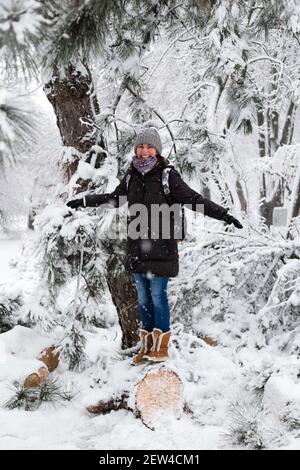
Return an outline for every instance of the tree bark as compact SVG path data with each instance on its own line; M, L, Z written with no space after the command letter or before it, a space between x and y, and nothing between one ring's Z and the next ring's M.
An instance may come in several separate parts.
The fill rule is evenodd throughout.
M236 188L240 203L241 211L245 213L247 213L247 201L244 195L243 189L239 180L237 180L236 183Z
M267 129L263 132L264 118L263 109L259 103L257 103L257 120L259 129L258 138L259 155L263 158L267 156L272 157L278 148L279 146L291 144L293 132L296 107L295 103L291 99L287 112L280 140L279 142L279 116L277 110L268 109L266 118L267 120ZM284 203L284 185L282 181L274 181L272 187L270 188L273 193L271 200L267 201L267 185L266 176L264 173L262 179L262 184L260 192L260 197L262 201L261 210L261 214L264 219L267 226L270 227L273 222L273 211L275 207L282 207ZM276 87L273 83L272 88Z
M277 188L271 200L269 201L264 201L264 202L261 208L261 214L264 219L267 226L270 227L273 223L273 211L275 207L282 207L283 205L283 195L282 182L280 181L277 186Z
M139 339L138 331L140 322L140 316L134 281L131 275L118 276L117 277L113 271L107 272L107 281L113 303L116 307L120 325L122 332L122 349L127 349L136 345Z
M258 102L257 104L257 124L259 129L258 134L258 140L259 154L261 158L265 157L266 155L266 147L264 129L263 131L264 119L263 110L260 104Z
M271 158L279 146L290 145L292 140L294 125L296 106L293 100L290 100L281 136L280 143L278 140L279 136L278 127L278 113L274 111L270 113L270 124L272 132L272 137L270 140ZM274 189L276 184L276 189L270 201L264 201L261 207L261 213L268 227L272 226L273 220L273 211L275 207L282 207L284 203L284 185L282 181L275 181L272 189ZM299 207L299 202L295 200L295 208L294 206L293 216L298 215ZM261 195L265 198L267 197L266 190L266 184L264 180Z
M291 144L294 119L296 109L296 105L292 99L289 104L288 110L283 129L280 142L280 146L288 144L289 146L290 142Z
M75 150L70 161L63 166L63 180L66 185L78 168L79 158L78 153L84 155L84 159L87 163L91 162L93 155L93 146L97 144L104 148L103 137L97 138L95 133L90 133L91 126L85 124L84 122L92 123L95 116L99 111L99 106L93 90L93 85L91 73L85 64L86 75L76 69L71 63L66 70L65 76L61 79L57 72L45 86L44 90L54 110L63 144ZM124 246L119 247L117 241L113 244L107 243L105 247L111 255L107 264L107 284L119 317L119 322L122 332L122 349L134 346L138 340L139 311L137 307L136 290L131 276L127 276L124 269L119 270L111 260L116 251L124 256ZM88 190L89 180L83 180L79 178L76 182L76 193ZM106 152L101 152L97 155L94 165L95 169L101 167L106 157Z
M94 117L95 111L99 108L97 100L93 93L93 84L89 70L86 66L86 75L76 69L71 63L67 69L64 77L60 78L58 72L54 74L51 80L45 85L44 90L48 99L52 105L57 119L57 123L64 146L73 148L82 154L86 154L86 162L91 161L92 153L92 148L97 142L95 134L89 132L91 128L83 122L92 122ZM77 170L79 160L78 154L73 152L71 161L63 165L63 179L66 185ZM89 181L80 179L76 182L78 185L77 193L86 190ZM99 168L105 159L106 155L104 152L97 155L95 167ZM104 147L102 137L100 137L100 146Z
M164 415L166 412L174 416L178 419L184 410L183 395L183 384L181 379L176 372L163 366L153 366L144 374L130 390L123 391L118 396L107 401L100 401L94 405L87 406L87 411L92 414L103 414L115 410L125 409L130 410L151 430L155 430L155 423L158 418L158 413Z
M122 338L122 349L127 349L136 345L139 339L138 332L140 320L140 315L135 284L132 275L126 274L124 266L120 261L120 256L116 256L116 252L125 254L125 243L115 241L114 245L110 242L107 243L107 251L111 254L107 262L107 281L114 305L116 306L120 326L123 333Z
M300 181L299 179L297 186L297 188L295 192L296 196L296 198L293 202L292 200L293 207L292 205L292 218L297 217L300 215Z

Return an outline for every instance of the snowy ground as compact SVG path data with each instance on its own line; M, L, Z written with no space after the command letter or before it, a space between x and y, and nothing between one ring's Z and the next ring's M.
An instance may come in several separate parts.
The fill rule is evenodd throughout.
M214 425L205 427L186 416L182 417L180 421L182 432L178 435L178 420L170 418L168 426L163 422L161 428L154 432L145 427L140 420L135 418L131 412L125 411L112 412L108 415L91 417L84 409L84 395L90 391L89 380L85 374L71 373L59 368L55 374L55 378L71 381L78 394L69 404L45 405L33 412L29 412L22 410L7 410L1 406L0 411L0 449L193 449L222 448L222 427ZM35 359L39 351L49 344L49 339L19 326L1 335L0 388L0 397L2 406L12 394L12 383L25 377L28 373L33 372L38 368ZM0 241L1 260L0 283L13 282L15 272L13 268L9 266L10 260L21 254L22 239L4 239ZM111 338L116 337L115 332L111 331ZM129 360L125 363L128 367Z
M289 408L288 412L300 413L299 382L285 377L287 369L299 370L297 361L287 364L287 358L276 358L265 352L239 351L234 347L210 347L201 340L191 354L182 354L171 344L169 367L180 375L184 383L184 398L194 412L193 416L185 414L178 420L170 416L157 425L154 432L149 429L129 411L114 411L106 415L92 416L85 411L86 403L95 404L99 398L122 389L129 382L133 382L143 369L131 367L129 357L120 357L120 335L117 326L107 329L100 329L88 334L87 353L91 365L81 373L70 372L62 363L52 375L63 386L72 389L75 395L72 401L41 405L36 411L8 410L3 406L13 394L13 382L24 380L26 375L37 370L41 363L36 359L40 351L51 344L54 339L43 333L17 325L14 329L0 335L0 449L191 449L226 449L236 447L227 438L231 420L228 412L229 404L235 401L249 379L244 369L255 371L255 364L265 363L263 370L278 367L277 376L270 384L265 395L266 407L272 408L272 417L261 417L261 433L276 435L269 439L271 448L300 449L300 437L297 430L288 434L278 419L285 410L286 404L292 400L295 405L293 409ZM9 266L10 258L21 254L21 239L2 239L0 243L1 260L0 283L13 282L15 271ZM174 339L181 343L182 349L194 339L187 333L174 333Z
M13 281L15 276L15 272L10 265L10 260L17 256L21 253L21 249L22 243L21 238L16 238L18 239L12 238L14 239L4 239L0 240L1 265L0 270L0 284L9 281L7 282Z

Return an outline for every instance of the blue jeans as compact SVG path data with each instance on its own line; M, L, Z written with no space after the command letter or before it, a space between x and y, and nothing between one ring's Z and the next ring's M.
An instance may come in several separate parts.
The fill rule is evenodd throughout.
M138 301L140 308L141 322L142 328L150 332L155 328L161 329L163 333L170 330L170 314L167 293L167 286L169 279L167 276L158 276L152 275L152 277L148 277L144 274L138 273L134 273L135 282L137 291Z

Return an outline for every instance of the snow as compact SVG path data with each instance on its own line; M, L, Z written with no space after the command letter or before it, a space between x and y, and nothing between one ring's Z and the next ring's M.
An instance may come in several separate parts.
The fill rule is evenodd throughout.
M284 422L289 422L292 426L299 421L300 417L300 379L290 377L283 372L282 373L271 377L267 383L265 388L264 399L264 403L265 407L271 409L274 414Z
M87 180L92 178L94 173L93 169L90 164L80 161L78 167L78 176L84 180Z
M17 254L20 254L21 251L22 241L21 239L0 239L1 247L1 261L2 269L0 269L0 285L5 282L13 281L15 277L15 271L10 264Z
M1 368L0 373L0 380L7 384L15 382L15 381L22 382L22 380L32 373L37 373L39 368L43 367L43 363L40 361L32 359L28 359L11 357L8 353L4 353L4 360L2 360Z
M18 325L0 336L0 419L2 423L0 434L0 449L146 449L151 444L152 449L225 449L237 447L228 438L231 422L229 408L241 393L260 387L266 382L264 404L266 409L272 408L272 416L265 415L261 434L269 436L271 424L275 419L299 419L299 379L296 379L297 361L281 355L273 345L260 351L251 345L250 338L257 334L253 315L247 315L237 302L236 310L231 317L227 314L225 323L212 321L210 317L201 317L201 330L213 335L219 344L215 347L209 346L203 341L173 325L173 341L170 346L170 358L168 366L179 374L184 384L184 399L194 415L184 414L178 420L171 416L164 416L156 425L155 431L151 431L128 410L113 411L106 415L92 416L85 411L86 406L95 404L100 400L119 396L139 379L147 369L147 365L138 368L130 366L130 359L120 352L120 331L117 324L108 328L96 328L87 334L86 352L88 359L87 369L80 372L70 372L62 362L52 374L53 378L64 384L70 384L75 393L71 401L53 404L44 403L36 411L8 410L3 406L13 395L13 385L15 381L22 382L28 374L38 371L42 363L36 359L43 349L59 340L63 331L59 328L50 334ZM0 250L6 255L1 265L1 280L11 279L15 271L9 266L11 256L21 254L21 238L0 240ZM280 433L273 437L273 448L300 448L294 432L290 432L286 441L281 440ZM61 223L61 214L57 217L57 210L49 210L46 217L55 225ZM291 270L297 271L299 260L291 260L290 264L282 268L281 276ZM230 271L225 270L223 282L227 285L232 285L234 279ZM220 279L211 277L210 289L221 289ZM194 321L198 322L199 312L197 306L194 310ZM24 277L19 284L31 282L28 278ZM248 340L248 348L241 346ZM194 349L188 348L194 342ZM290 403L283 408L282 403Z
M300 6L297 1L295 2L289 2L289 6L290 10L289 15L290 13L289 21L289 25L294 34L298 34L300 31Z
M88 371L79 374L67 372L61 365L54 374L57 379L72 380L79 392L70 403L56 406L45 404L33 412L18 410L7 411L3 406L0 407L0 419L2 424L0 432L0 449L137 449L148 448L150 440L152 449L161 449L167 448L174 449L193 449L222 448L222 435L223 429L220 422L216 425L208 425L207 429L184 416L179 419L182 433L178 434L178 420L169 416L159 422L154 433L143 425L132 413L125 411L112 412L107 415L92 417L84 410L88 404L94 404L101 399L108 399L115 395L141 374L141 370L131 366L128 359L114 362L108 374L101 376L104 381L109 378L109 385L95 386L93 392L89 391L91 383ZM10 385L16 380L20 381L30 373L36 372L42 363L34 359L44 347L49 345L49 338L27 328L18 326L0 336L5 350L6 360L0 362L0 396L2 406L10 396ZM100 356L102 361L106 354L114 354L111 345L116 332L103 330L98 336L92 335L87 350L90 358L95 362ZM227 361L221 358L220 367L223 371L218 377L227 376L229 383L232 372ZM206 396L213 392L218 384L209 386L205 385L200 394ZM203 359L203 369L208 359L209 354ZM199 393L194 390L195 400ZM179 360L173 362L181 365ZM211 367L212 375L216 374ZM210 358L214 364L216 359Z
M200 349L194 354L192 373L198 384L185 383L185 393L195 407L200 406L206 411L205 417L200 415L194 420L185 415L180 418L180 433L178 433L178 421L170 416L159 424L154 432L145 427L131 412L121 410L107 415L91 417L85 410L86 404L94 404L100 399L110 398L112 394L116 395L141 375L141 369L130 366L130 359L118 359L120 335L118 327L114 327L109 330L101 329L89 334L86 351L92 364L91 369L80 373L70 372L62 365L53 373L54 377L67 383L71 383L78 392L70 402L53 405L44 403L39 409L32 412L20 410L6 410L2 405L12 396L12 385L16 380L21 381L30 373L36 372L42 363L36 359L39 353L50 344L53 339L44 334L22 326L15 326L12 330L1 334L0 389L0 419L2 424L0 431L0 449L138 449L149 448L149 441L152 449L191 449L224 448L223 437L224 430L223 415L226 399L222 392L225 385L229 396L234 376L238 376L238 369L219 351L208 348ZM180 356L172 345L170 366L184 377L186 360ZM20 249L20 240L10 240L11 253ZM1 264L2 278L10 271L7 256L6 263ZM93 376L100 381L100 386L90 380ZM7 245L7 241L1 241L1 249Z
M125 57L110 43L100 60L94 56L91 71L100 108L95 124L103 133L107 157L103 167L94 169L95 153L91 165L84 161L85 156L72 147L63 146L52 107L43 90L43 83L22 90L10 82L7 92L1 82L0 105L12 104L17 94L31 95L35 109L43 110L37 145L19 152L24 165L8 172L7 182L1 179L0 218L10 235L0 232L0 316L8 302L22 292L24 304L13 318L16 325L0 334L0 449L213 449L246 448L261 444L268 449L300 449L300 381L299 377L300 337L299 310L300 303L299 224L290 228L294 237L286 238L287 228L266 230L259 220L262 174L266 176L266 201L270 200L277 188L276 181L282 180L289 222L299 189L299 129L295 126L292 145L280 145L270 159L258 156L257 133L276 140L254 121L252 135L237 134L235 127L245 118L252 118L258 109L251 97L256 96L266 113L273 109L280 112L280 132L291 98L296 103L292 124L299 122L299 85L298 42L287 32L300 33L299 1L290 0L286 10L287 28L269 31L269 39L262 41L255 28L255 12L250 29L246 25L245 2L233 1L230 11L224 1L220 2L204 36L193 28L182 33L173 31L172 43L157 23L156 42L139 49L138 42ZM71 211L65 205L66 200L77 197L78 179L89 180L88 191L112 192L120 181L116 176L130 161L133 152L127 143L138 129L147 124L159 128L166 157L173 144L170 129L176 141L177 155L171 154L171 161L182 173L185 181L198 192L209 186L211 199L227 207L244 223L242 232L188 211L188 239L179 245L181 261L179 276L169 282L172 337L168 367L176 372L183 381L184 399L187 408L178 420L171 416L160 416L153 432L128 410L113 411L103 416L91 416L85 410L87 406L116 397L134 386L149 369L149 364L133 368L130 363L130 351L121 351L121 333L115 308L106 289L83 315L101 314L102 326L90 326L84 330L86 360L81 371L70 371L63 359L51 376L62 387L66 386L74 392L71 400L42 404L34 411L8 410L5 405L13 395L16 382L22 383L27 375L38 371L42 364L37 358L43 349L64 340L65 324L53 327L54 316L72 322L69 306L85 291L76 267L57 260L56 239L66 243L66 256L90 238L105 241L116 217L116 211L87 210ZM28 0L17 1L19 22L6 18L15 2L3 0L0 6L4 19L0 25L0 34L3 38L10 27L21 49L31 35L36 37L43 21L38 12L39 2ZM231 105L226 94L248 62L247 77L240 90L245 87L247 105L235 117L234 124L228 129L228 116L237 112L234 101ZM15 143L17 135L2 106L0 111L1 151L9 156L9 143ZM37 210L34 232L23 237L13 232L14 219L23 216L26 224L29 206ZM49 300L48 284L59 269L63 270L67 264L69 282L54 291L56 312ZM130 109L131 94L122 90L123 78L133 79L132 88L140 94L134 80L141 81L141 101ZM78 168L68 185L62 182L61 168L75 159L79 159ZM107 259L103 250L91 267L103 274ZM49 276L43 276L42 264L52 248L52 271L44 267ZM241 185L247 204L247 214L242 213L241 198L237 183ZM44 83L52 78L49 69L40 72ZM209 335L217 344L211 347L203 340ZM86 75L86 70L79 61L77 69ZM97 144L91 150L99 153L104 150ZM28 319L37 321L37 326L29 327ZM242 422L237 429L236 415ZM125 33L134 38L133 30ZM28 109L22 101L21 110ZM144 251L149 249L145 240Z
M293 292L289 299L290 303L295 307L300 306L300 289L297 291Z
M12 95L7 91L2 89L1 91L0 89L0 106L1 104L0 113L0 127L3 134L7 136L7 140L12 141L15 139L15 135L13 129L8 120L7 117L6 113L3 111L2 107L9 106L9 104L12 105Z
M23 0L16 2L13 0L2 0L0 7L0 15L5 19L0 24L0 29L4 31L11 29L15 36L18 43L24 45L26 44L26 36L28 35L37 36L39 29L46 20L38 13L40 6L38 2L34 0Z

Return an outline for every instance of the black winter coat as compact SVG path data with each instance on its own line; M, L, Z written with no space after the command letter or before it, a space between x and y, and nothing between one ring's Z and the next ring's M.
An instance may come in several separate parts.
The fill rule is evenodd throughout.
M86 196L86 206L95 207L105 203L109 203L114 207L119 207L119 196L127 196L129 212L132 205L138 203L144 204L147 207L149 216L148 225L148 236L136 239L127 236L126 270L129 272L150 273L160 276L176 277L179 271L179 265L178 246L177 241L174 237L174 225L172 217L170 220L170 238L166 239L161 238L161 230L159 233L159 238L155 239L151 238L150 225L151 227L151 204L166 204L167 201L162 186L162 170L168 165L168 161L162 157L158 157L158 164L144 175L131 165L130 169L131 175L129 187L127 192L126 175L112 193L108 194L92 195ZM187 204L192 205L193 210L196 210L196 204L204 204L204 214L210 217L221 220L223 216L228 210L201 196L201 195L189 187L182 179L179 173L172 167L169 176L169 186L171 195L172 203ZM128 223L132 222L136 216L130 215L128 219Z

